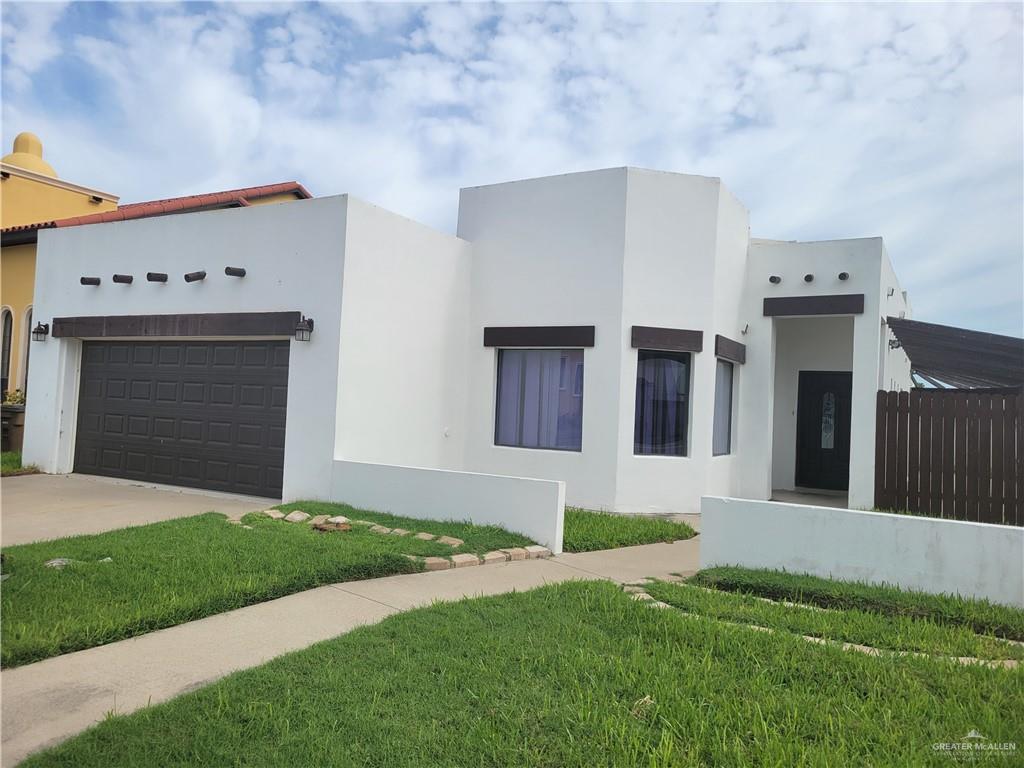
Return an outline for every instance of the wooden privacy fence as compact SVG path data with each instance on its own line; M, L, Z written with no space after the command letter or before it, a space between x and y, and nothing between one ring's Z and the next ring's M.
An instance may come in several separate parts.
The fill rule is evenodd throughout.
M875 508L902 510L943 518L1024 526L1024 466L1024 420L1021 413L1024 397L1020 388L1000 390L940 390L916 389L909 392L878 391L876 409Z

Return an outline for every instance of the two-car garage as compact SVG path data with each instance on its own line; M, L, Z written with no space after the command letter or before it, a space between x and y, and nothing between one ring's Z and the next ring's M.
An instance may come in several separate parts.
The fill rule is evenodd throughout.
M290 342L286 340L237 340L211 341L184 338L165 340L83 340L74 470L78 472L278 498L282 492Z

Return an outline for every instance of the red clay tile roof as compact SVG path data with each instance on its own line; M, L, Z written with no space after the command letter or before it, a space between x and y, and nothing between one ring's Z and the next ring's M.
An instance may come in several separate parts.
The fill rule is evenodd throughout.
M116 210L56 220L2 228L2 234L56 227L64 227L143 218L178 213L184 213L213 207L248 206L249 200L281 194L292 193L303 200L313 197L299 182L292 181L275 184L151 201L121 205Z

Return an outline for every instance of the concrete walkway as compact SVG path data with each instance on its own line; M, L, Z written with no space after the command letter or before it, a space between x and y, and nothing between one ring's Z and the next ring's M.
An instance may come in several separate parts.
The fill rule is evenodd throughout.
M125 714L197 688L235 671L256 666L275 657L376 622L396 613L440 601L506 593L574 579L607 579L622 583L646 576L663 577L673 573L693 573L698 567L698 539L579 554L564 554L549 560L532 560L331 585L103 646L57 657L0 673L3 696L0 751L2 767L13 766L31 753L64 740L98 722L110 711Z
M214 511L236 518L246 513L275 505L280 501L252 497L75 474L65 475L38 474L4 478L0 492L0 545L8 546L75 535L96 533Z

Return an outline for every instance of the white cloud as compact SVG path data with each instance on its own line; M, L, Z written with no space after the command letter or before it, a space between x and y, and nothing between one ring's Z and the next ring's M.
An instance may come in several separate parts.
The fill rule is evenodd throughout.
M882 235L922 318L1004 332L1022 332L1022 151L1021 8L1013 5L919 4L722 5L664 4L487 5L290 4L209 6L114 5L73 36L57 34L60 12L4 3L4 137L34 127L51 148L63 147L58 168L65 177L110 188L131 200L298 177L319 194L350 192L439 227L453 228L458 186L623 164L720 176L750 209L755 233L767 237L812 238ZM93 89L102 112L66 106L49 91L69 71Z

